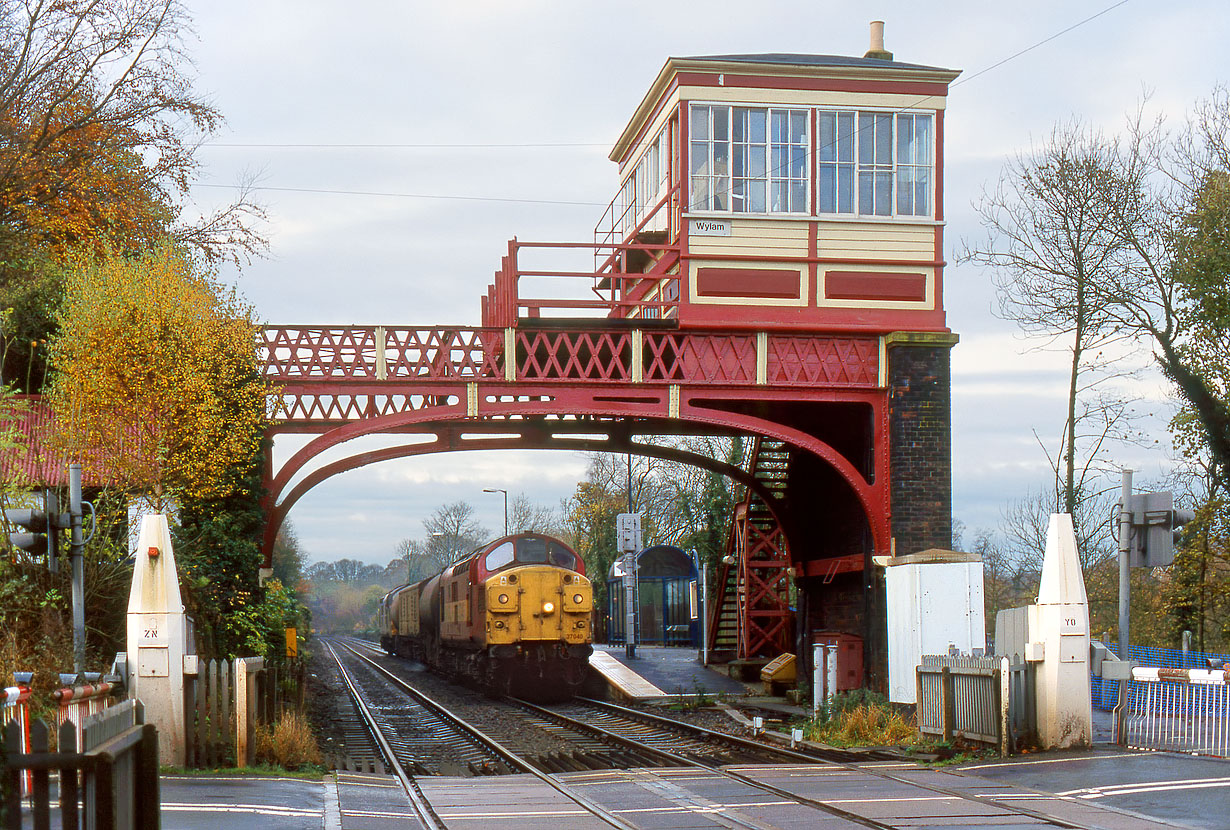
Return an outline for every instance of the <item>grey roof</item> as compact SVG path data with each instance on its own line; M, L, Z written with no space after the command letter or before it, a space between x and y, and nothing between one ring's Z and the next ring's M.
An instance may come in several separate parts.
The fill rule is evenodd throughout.
M827 66L906 69L917 70L952 71L943 68L872 58L845 56L783 53L689 56L680 59L687 60L702 60L804 66Z

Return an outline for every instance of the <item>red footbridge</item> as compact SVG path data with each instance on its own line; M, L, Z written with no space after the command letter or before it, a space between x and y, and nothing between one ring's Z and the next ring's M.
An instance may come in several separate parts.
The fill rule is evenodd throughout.
M872 683L883 664L883 585L876 558L951 544L949 350L957 339L946 327L943 306L943 115L947 86L956 72L880 59L801 55L739 55L669 59L610 153L622 176L620 190L586 244L511 242L480 302L480 326L278 325L263 328L264 376L273 386L270 433L308 433L316 436L266 478L270 494L266 562L278 527L302 494L332 475L369 464L428 453L518 448L606 451L672 458L725 474L742 486L711 628L711 647L747 659L803 649L805 632L838 631L863 637ZM698 434L746 437L752 452L741 467L651 442L648 437ZM319 454L366 435L406 435L406 442L313 465Z

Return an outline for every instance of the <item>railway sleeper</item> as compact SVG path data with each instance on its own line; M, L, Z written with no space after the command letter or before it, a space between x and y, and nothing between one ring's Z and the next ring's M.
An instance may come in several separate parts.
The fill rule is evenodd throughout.
M585 753L571 752L561 753L561 758L567 762L572 770L577 771L588 771L590 767L585 759Z
M605 770L610 768L610 764L602 759L598 754L591 751L591 752L574 753L574 757L589 770Z

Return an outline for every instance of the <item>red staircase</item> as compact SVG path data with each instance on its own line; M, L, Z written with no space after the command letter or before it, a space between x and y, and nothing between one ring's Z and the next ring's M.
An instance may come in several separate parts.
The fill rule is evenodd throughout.
M735 507L724 557L718 575L716 600L712 607L709 630L709 650L720 660L726 654L741 659L772 657L790 650L793 619L789 604L789 557L785 547L785 538L774 514L762 498L750 489L746 489L743 498ZM775 502L784 499L789 469L789 450L783 442L758 437L752 445L747 469L764 485Z

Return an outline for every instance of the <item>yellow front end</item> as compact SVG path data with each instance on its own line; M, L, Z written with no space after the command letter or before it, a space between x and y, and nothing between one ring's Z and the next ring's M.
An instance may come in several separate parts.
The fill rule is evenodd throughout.
M487 644L492 645L514 644L529 641L550 641L571 644L585 644L591 642L590 615L593 607L592 586L587 578L574 572L547 566L523 566L499 573L489 578L485 587Z

